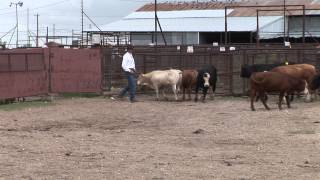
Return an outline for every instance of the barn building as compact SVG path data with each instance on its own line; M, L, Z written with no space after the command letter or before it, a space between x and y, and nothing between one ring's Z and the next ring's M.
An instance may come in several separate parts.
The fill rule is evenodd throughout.
M223 2L219 1L201 2L180 2L170 3L166 2L157 4L157 14L160 26L157 24L157 33L155 33L155 19L154 4L150 3L143 6L134 12L118 21L107 24L101 27L101 31L87 31L88 43L93 43L103 39L103 43L119 44L124 43L131 43L135 45L149 45L154 43L172 45L183 44L187 45L221 43L254 43L258 38L260 42L272 42L279 43L285 41L289 41L293 43L306 42L316 42L320 41L320 0L288 0L284 5L284 1L274 0L243 0L241 1ZM227 34L225 33L227 27Z

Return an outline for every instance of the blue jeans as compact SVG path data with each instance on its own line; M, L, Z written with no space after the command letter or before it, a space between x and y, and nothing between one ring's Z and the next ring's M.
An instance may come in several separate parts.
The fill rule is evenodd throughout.
M129 90L130 100L131 101L135 99L135 95L136 87L135 78L133 74L129 72L125 72L125 75L128 81L128 85L124 88L121 90L120 95L121 97L124 96Z

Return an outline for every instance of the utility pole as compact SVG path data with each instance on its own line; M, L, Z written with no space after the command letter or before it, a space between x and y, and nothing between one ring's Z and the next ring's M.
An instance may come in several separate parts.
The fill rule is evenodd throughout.
M154 36L155 40L155 44L157 47L157 0L155 0L154 8L155 12L155 25L154 23L155 27L155 32L154 34L155 38Z
M34 15L36 16L37 22L37 27L36 40L36 47L39 47L39 14Z
M84 16L83 18L84 12L84 7L83 0L81 0L81 46L83 46L83 33L84 27L83 29L84 25Z
M22 7L23 6L23 2L20 1L16 3L11 2L9 6L12 7L10 6L15 5L16 13L16 34L17 32L16 39L16 48L18 48L19 39L19 35L18 31L19 33L18 22L18 12L17 8L18 6Z
M49 29L47 25L46 30L46 43L48 43L49 39Z
M30 39L30 35L29 22L29 7L27 10L27 31L28 39L27 43L28 45L26 46L31 46Z
M55 37L55 24L53 24L53 37Z
M283 7L283 16L284 22L283 26L284 30L283 34L284 42L286 41L286 0L284 0Z

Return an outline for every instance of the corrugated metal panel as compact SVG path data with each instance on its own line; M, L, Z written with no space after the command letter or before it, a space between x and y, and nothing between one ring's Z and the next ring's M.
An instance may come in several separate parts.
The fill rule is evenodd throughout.
M306 29L305 36L308 37L320 37L320 17L307 17L306 20ZM297 37L302 37L302 18L300 17L293 17L291 18L290 19L289 27L290 31L290 37L294 37L299 38Z
M164 32L222 32L226 29L224 29L225 22L224 18L178 18L176 19L160 19L161 26ZM128 19L126 20L121 20L101 27L102 31L119 32L150 32L154 31L154 19ZM255 31L256 27L256 17L228 17L228 31ZM273 16L271 17L260 17L260 26L262 27L275 21L281 18L281 16Z
M163 3L158 3L157 7L158 11L170 11L193 10L197 10L220 9L224 9L225 6L231 6L229 5L237 6L239 5L244 6L249 5L253 6L254 5L264 6L275 5L279 7L276 9L283 9L283 0L248 0L247 1L229 2L223 3L225 2L187 2L167 3L169 2ZM319 0L287 0L286 3L288 5L304 5L308 8L320 8L320 4ZM235 8L233 12L229 16L256 16L256 10L261 8ZM137 10L139 11L154 11L154 4L149 3ZM279 12L266 12L260 14L262 15L269 16L273 16L282 15L282 12L278 11ZM301 15L303 11L291 11L290 14L293 15ZM275 9L274 7L272 8L262 8L265 9ZM295 9L299 7L294 7Z
M225 15L225 10L190 10L186 11L160 11L157 13L158 17L159 18L163 19L167 18L171 19L178 18L195 18L214 17L224 17ZM154 11L149 11L151 12L136 12L132 13L123 19L154 19ZM234 10L230 9L226 12L229 14Z
M215 2L172 2L166 2L164 3L158 3L157 5L157 9L160 11L177 11L194 9L202 9L200 10L209 9L224 9L225 5L236 5L241 3L234 3L236 2L231 3ZM152 3L148 3L136 11L154 11L154 4Z
M259 30L259 35L260 39L269 39L281 37L283 36L283 18L280 18L276 20L269 24L264 25L266 26L261 26Z

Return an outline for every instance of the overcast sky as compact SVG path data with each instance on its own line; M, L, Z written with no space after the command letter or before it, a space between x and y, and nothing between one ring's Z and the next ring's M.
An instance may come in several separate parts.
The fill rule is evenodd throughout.
M36 33L36 19L35 14L40 14L39 19L40 35L45 35L47 25L49 28L49 34L53 34L53 24L55 24L55 35L64 35L66 34L71 35L71 30L81 30L81 13L80 9L81 0L20 0L23 4L23 7L18 7L19 27L19 40L26 40L27 38L26 34L27 24L27 10L29 7L29 26L32 33ZM99 26L115 21L129 14L143 5L149 2L154 2L154 0L84 0L84 12ZM18 0L0 0L0 37L4 36L10 29L14 28L16 23L15 6L9 7L11 2L16 3L20 1ZM93 25L86 17L84 23L86 29ZM3 41L9 41L13 33L10 33L1 39ZM15 34L11 42L15 42ZM157 1L161 3L161 0Z

